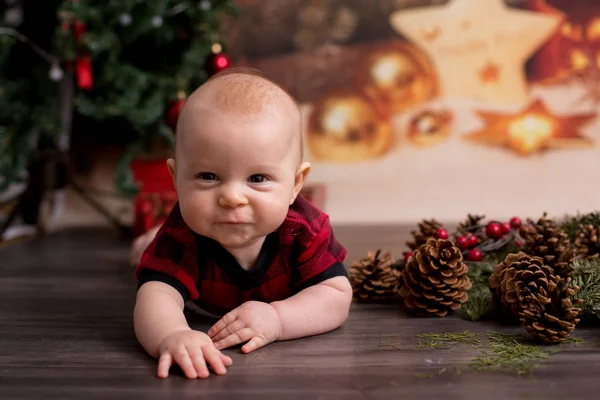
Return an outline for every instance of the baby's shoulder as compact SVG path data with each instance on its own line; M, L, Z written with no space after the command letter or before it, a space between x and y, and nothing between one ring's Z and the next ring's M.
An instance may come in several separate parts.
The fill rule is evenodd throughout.
M302 196L298 196L295 202L291 205L285 220L281 228L284 234L289 234L297 241L308 243L321 234L323 230L329 230L329 219L328 215L315 206L309 201Z
M170 242L170 246L172 246L176 243L181 247L196 246L196 239L194 233L185 222L181 214L179 203L176 203L163 224L157 234L157 240Z

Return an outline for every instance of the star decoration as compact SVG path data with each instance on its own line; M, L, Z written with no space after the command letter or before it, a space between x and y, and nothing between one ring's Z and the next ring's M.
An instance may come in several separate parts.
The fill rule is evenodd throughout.
M499 75L500 71L498 66L494 64L490 63L486 63L484 67L480 69L479 73L481 82L485 84L486 83L499 82Z
M586 148L592 146L594 142L578 133L581 127L596 118L595 113L560 116L552 114L541 100L536 100L517 114L506 114L487 112L480 112L476 113L484 120L484 128L465 137L468 141L498 147L507 147L521 155L525 156L544 150L562 148Z
M435 65L441 86L442 95L446 96L465 97L504 104L524 106L528 101L528 96L524 68L525 61L556 31L560 22L559 16L511 8L505 5L503 0L451 0L449 4L397 11L391 15L390 22L395 31L421 47ZM495 85L481 85L479 74L468 71L475 71L489 59L498 59L498 66L502 73ZM438 31L437 36L432 40L430 35L424 33Z

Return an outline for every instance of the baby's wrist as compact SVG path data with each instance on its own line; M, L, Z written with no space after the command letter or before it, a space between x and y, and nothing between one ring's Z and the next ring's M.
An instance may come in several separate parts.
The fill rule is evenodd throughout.
M283 327L282 323L283 319L281 318L279 306L278 302L273 302L268 304L274 309L277 320L277 324L278 330L275 340L279 340L283 335Z

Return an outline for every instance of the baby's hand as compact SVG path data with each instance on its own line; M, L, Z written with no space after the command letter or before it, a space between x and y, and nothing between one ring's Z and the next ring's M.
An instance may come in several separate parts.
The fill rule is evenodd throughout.
M254 301L249 301L228 313L209 330L208 334L215 343L215 347L219 350L242 343L247 342L242 348L243 353L248 353L277 340L281 334L281 325L278 313L274 307L267 303Z
M170 367L175 364L179 365L187 378L192 379L209 377L209 372L207 366L207 362L217 374L222 375L226 373L226 367L232 366L232 361L230 357L224 355L216 348L208 335L202 332L191 330L184 330L175 332L166 337L159 346L158 377L163 378L168 377Z

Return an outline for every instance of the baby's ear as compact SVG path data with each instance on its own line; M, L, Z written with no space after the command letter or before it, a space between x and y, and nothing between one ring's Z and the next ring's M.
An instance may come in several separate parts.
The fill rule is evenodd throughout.
M309 173L312 165L308 162L303 162L298 169L296 173L293 192L290 201L290 205L293 203L300 192L304 184Z
M167 166L170 174L172 178L174 186L176 183L176 168L175 159L171 158L170 157L167 161Z

